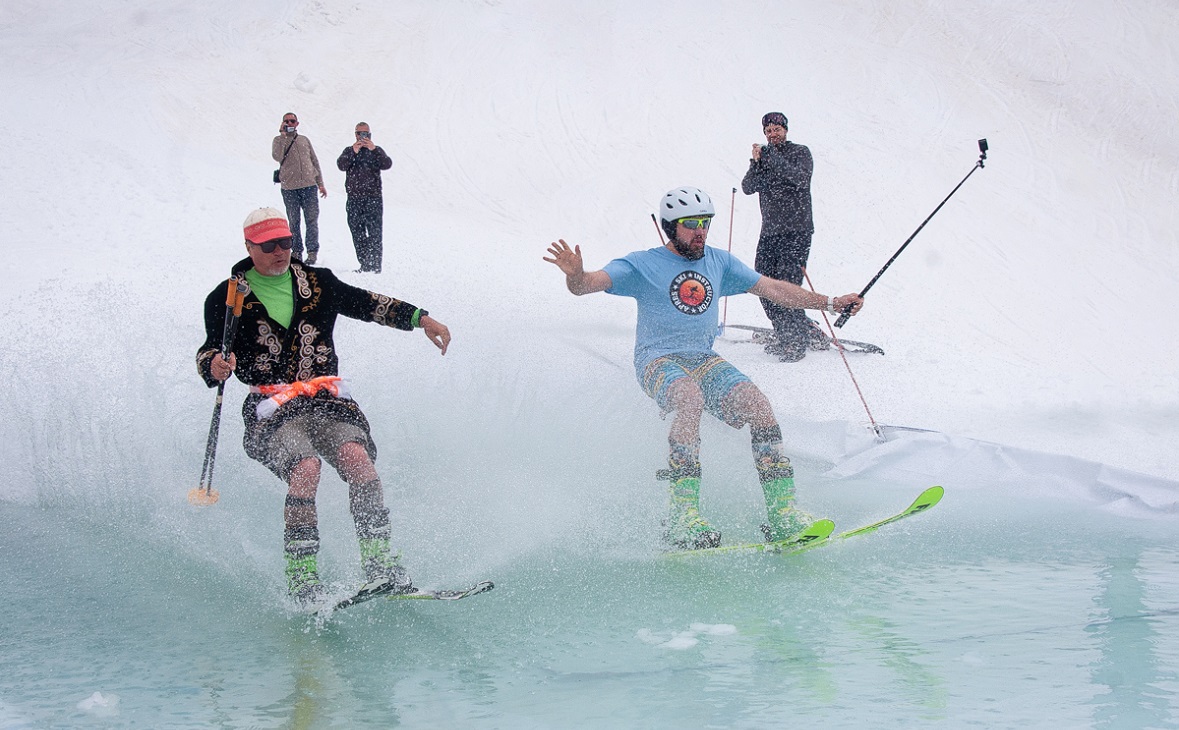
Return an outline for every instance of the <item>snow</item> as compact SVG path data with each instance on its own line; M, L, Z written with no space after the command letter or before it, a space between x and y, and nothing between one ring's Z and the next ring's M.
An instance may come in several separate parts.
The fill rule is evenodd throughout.
M543 252L557 237L581 245L590 267L658 242L649 215L667 188L694 184L710 192L720 208L710 244L725 247L731 215L733 252L752 263L759 222L755 198L734 196L763 112L781 109L791 120L790 138L814 152L816 227L809 274L819 292L839 294L860 289L976 162L976 139L989 139L989 157L882 278L842 335L883 345L886 357L860 356L851 365L877 422L935 432L892 430L878 443L845 369L832 352L781 365L748 345L720 342L719 348L768 392L793 447L829 464L828 476L1032 485L1135 514L1175 514L1179 503L1179 379L1172 293L1179 277L1176 206L1179 191L1178 8L1169 2L920 3L735 1L727 3L411 2L103 3L8 0L0 7L0 88L6 104L0 172L8 183L0 220L8 268L1 447L10 471L0 499L52 500L63 486L100 481L118 493L122 475L136 471L171 499L175 472L198 472L211 397L192 372L203 297L242 254L240 224L252 207L281 204L268 148L283 111L296 111L325 168L321 262L359 283L422 305L451 327L456 341L443 360L418 336L342 325L343 362L372 400L385 389L418 392L403 410L365 406L371 417L395 419L409 451L512 440L512 419L539 402L608 421L621 402L661 430L629 371L634 305L605 295L574 299ZM386 177L386 273L360 279L344 219L343 175L331 163L362 119L396 162ZM730 298L729 323L764 323L756 299ZM560 451L605 449L590 433L555 434ZM241 385L230 386L223 449L238 449L232 429ZM613 427L627 430L638 417L627 412ZM657 463L660 436L644 433Z

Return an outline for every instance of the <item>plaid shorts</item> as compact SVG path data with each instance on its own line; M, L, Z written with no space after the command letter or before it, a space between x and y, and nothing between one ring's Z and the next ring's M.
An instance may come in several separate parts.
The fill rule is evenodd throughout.
M740 384L752 381L723 357L710 353L674 353L656 358L645 368L641 382L644 392L655 400L663 415L672 410L668 402L668 394L673 384L684 378L689 378L698 384L703 395L705 409L720 420L730 423L723 413L722 404L726 397Z

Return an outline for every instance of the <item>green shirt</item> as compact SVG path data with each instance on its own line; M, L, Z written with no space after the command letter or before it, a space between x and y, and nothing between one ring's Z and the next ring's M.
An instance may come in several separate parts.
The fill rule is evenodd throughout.
M289 267L283 274L275 276L267 276L260 274L256 269L252 268L245 272L245 276L253 292L266 309L269 316L285 328L289 328L292 319L294 307L294 299L292 285L292 277Z

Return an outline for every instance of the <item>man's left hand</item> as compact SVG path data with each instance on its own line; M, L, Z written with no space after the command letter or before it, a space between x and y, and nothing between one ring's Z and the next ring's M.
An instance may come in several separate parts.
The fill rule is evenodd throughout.
M428 338L441 350L441 354L445 355L452 337L448 329L445 325L426 314L420 318L419 324Z

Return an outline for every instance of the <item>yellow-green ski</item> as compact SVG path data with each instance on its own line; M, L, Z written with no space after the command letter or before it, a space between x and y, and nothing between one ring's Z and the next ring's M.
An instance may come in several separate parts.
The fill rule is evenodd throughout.
M923 491L909 507L896 514L865 526L833 535L834 523L828 519L818 520L802 533L791 540L779 542L738 544L695 550L685 550L666 553L670 557L684 557L722 553L745 552L760 552L784 555L793 555L830 544L835 541L849 538L873 532L883 526L926 511L939 503L944 495L944 489L940 486L934 486Z
M692 550L681 550L667 553L667 557L683 557L738 552L761 552L786 555L802 551L815 544L827 540L834 531L834 523L828 519L820 519L813 523L805 530L789 540L775 542L747 543Z
M836 540L841 540L873 532L883 526L891 523L926 511L939 503L944 495L944 489L940 486L933 486L922 492L908 508L896 514L865 526L841 533L830 539L808 545L797 552L829 544Z

